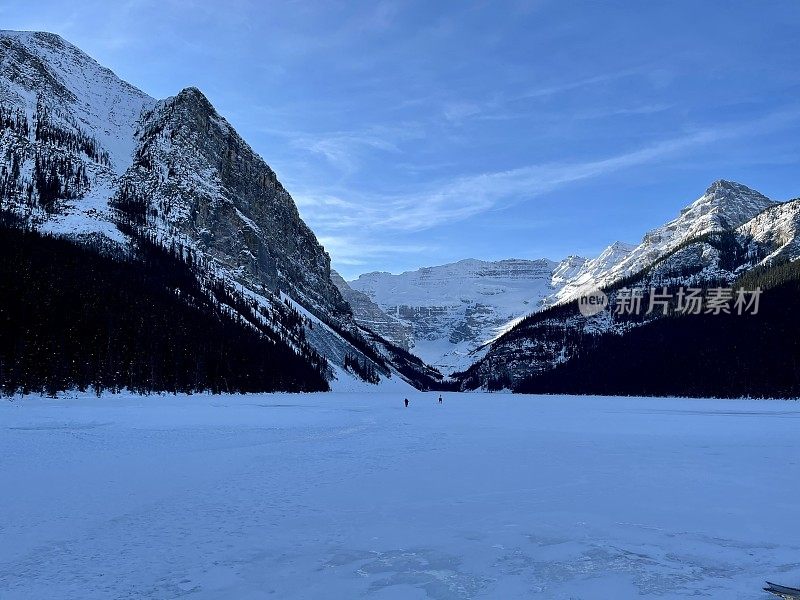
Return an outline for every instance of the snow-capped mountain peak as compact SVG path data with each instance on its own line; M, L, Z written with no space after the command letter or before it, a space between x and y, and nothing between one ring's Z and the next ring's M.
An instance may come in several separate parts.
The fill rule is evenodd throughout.
M595 259L583 259L583 263L576 269L563 275L559 273L558 277L554 276L553 282L555 290L553 294L545 300L545 305L551 305L566 299L572 298L597 288L597 282L607 273L613 269L627 258L636 247L633 245L618 241L605 248Z
M598 258L588 262L586 266L577 276L554 295L554 303L569 301L588 291L608 286L625 277L635 274L690 240L711 232L732 231L748 222L761 212L778 204L760 193L741 184L724 180L717 180L711 184L702 196L680 211L679 216L669 222L646 233L640 244L635 247L620 243L609 246Z
M495 261L467 259L453 263L425 268L396 275L378 272L368 273L349 283L350 287L364 293L387 314L413 328L413 351L429 363L448 371L466 367L471 359L469 353L481 344L495 337L512 320L523 314L537 310L544 298L551 293L551 277L557 263L547 259L532 260L514 259Z
M294 336L292 342L300 352L308 343L329 361L328 375L357 368L370 380L391 376L390 364L377 345L363 336L348 305L331 279L330 258L301 217L293 200L266 162L246 143L197 88L187 87L172 97L157 101L120 78L61 37L50 33L2 31L0 35L0 156L3 169L0 196L5 211L39 231L64 235L81 243L117 246L133 256L141 243L157 243L197 266L205 290L228 289L240 294L244 305L256 304L262 318L272 323L277 337ZM285 328L276 315L295 312L303 333Z
M53 113L51 117L72 121L71 125L79 128L96 140L109 155L109 163L116 173L120 173L130 166L135 146L134 134L138 121L144 110L154 107L156 101L148 95L120 78L71 43L53 33L2 30L0 34L0 100L10 104L24 104L29 117L35 114L37 101L42 98Z
M706 191L703 196L681 211L680 216L666 225L665 228L654 230L648 234L675 232L685 239L713 231L731 230L743 224L765 209L776 204L764 195L741 184L724 180L716 180Z
M551 283L555 288L560 288L568 282L572 280L585 268L586 264L591 259L575 255L570 255L558 263L553 271L551 278Z

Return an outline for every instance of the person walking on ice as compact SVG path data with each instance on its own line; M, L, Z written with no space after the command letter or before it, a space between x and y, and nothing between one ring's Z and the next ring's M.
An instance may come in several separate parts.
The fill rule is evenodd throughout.
M405 397L404 402L405 407L408 407L409 403L409 401L407 397L406 399Z
M440 394L438 399L438 403L441 404L443 404L443 399L441 394Z

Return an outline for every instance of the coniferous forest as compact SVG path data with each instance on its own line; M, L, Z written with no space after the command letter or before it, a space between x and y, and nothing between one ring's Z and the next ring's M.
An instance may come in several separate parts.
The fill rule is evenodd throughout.
M19 227L10 216L0 218L0 379L2 394L43 392L50 394L69 389L150 392L157 391L178 392L209 391L215 392L310 391L327 390L326 361L301 340L300 316L278 305L266 315L286 331L296 332L291 347L274 328L265 325L265 315L234 293L217 284L205 289L184 253L139 239L135 257L127 257L119 250L51 237ZM232 315L231 305L247 318Z
M755 268L737 281L736 287L764 289L758 313L754 315L720 314L683 315L654 320L633 328L623 336L612 333L595 336L577 336L575 342L579 347L575 356L563 364L522 381L513 390L525 393L680 396L701 397L800 397L800 317L796 300L800 295L800 266L795 262Z

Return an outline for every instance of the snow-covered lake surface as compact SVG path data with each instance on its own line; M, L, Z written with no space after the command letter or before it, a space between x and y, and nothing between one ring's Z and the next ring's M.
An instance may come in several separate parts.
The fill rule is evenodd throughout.
M800 581L800 405L795 402L537 397L449 393L440 407L432 394L413 394L407 410L396 393L154 397L116 396L0 401L0 599L93 598L459 599L685 597L761 599L764 578L796 586Z

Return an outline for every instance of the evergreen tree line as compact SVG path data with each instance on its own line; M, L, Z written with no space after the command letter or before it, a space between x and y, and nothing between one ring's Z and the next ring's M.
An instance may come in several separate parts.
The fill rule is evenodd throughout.
M800 264L795 262L757 268L745 274L733 284L734 288L763 289L758 314L680 315L652 320L621 335L610 333L595 336L585 335L576 343L574 356L565 363L545 372L535 374L514 387L514 391L528 393L641 395L671 395L705 397L800 397L800 319L797 312L800 295Z
M383 347L384 351L390 357L391 363L403 377L413 385L416 389L424 391L437 390L454 390L458 389L455 381L445 380L441 372L426 363L417 356L398 346L372 331L361 327L367 337L374 345Z
M224 312L241 326L251 328L275 343L288 343L311 366L322 375L328 372L327 360L316 351L306 338L305 326L313 327L287 300L283 303L275 300L266 305L259 302L236 289L235 285L214 276L209 264L202 254L198 257L194 250L173 238L168 246L164 246L153 231L119 222L119 229L134 241L138 250L136 260L146 268L159 270L164 254L183 266L185 273L180 290L191 289L191 294L181 293L185 299L202 297L210 301L217 312Z
M702 335L726 324L731 329L720 332L720 342L740 333L747 338L749 329L762 319L780 319L775 315L676 315L678 287L674 281L697 276L701 268L692 265L664 270L657 268L662 262L687 246L702 241L718 249L720 266L730 274L738 268L759 262L769 250L730 233L707 233L679 247L653 265L614 284L613 288L605 290L613 308L620 288L645 286L639 314L617 314L612 310L609 316L613 331L599 334L590 329L586 331L578 324L586 319L579 314L576 301L556 306L528 316L502 338L487 356L464 372L453 375L464 389L474 389L483 385L490 389L512 389L516 391L564 393L626 393L647 394L668 393L659 388L659 366L655 362L646 364L645 341L651 335L670 351L657 356L667 364L679 365L680 358L671 359L669 352L677 353L687 347L692 353L697 345L709 341L692 337L692 332ZM664 385L676 394L697 395L791 395L794 361L793 356L776 356L776 362L785 366L784 375L773 380L784 384L770 384L758 375L760 367L770 370L758 357L749 358L741 353L734 361L750 360L750 366L737 371L736 376L749 377L754 383L747 384L734 377L729 380L709 375L707 387L698 381L688 382L681 380L681 373L685 370L692 374L691 364L709 365L709 374L714 372L713 360L705 356L696 356L681 368L671 368L672 378L666 378ZM706 289L719 286L751 290L776 288L800 280L800 262L784 262L749 269L732 283L729 276L718 279L698 279L690 285ZM671 298L666 319L659 306L651 315L647 314L650 285L658 287L665 285ZM785 289L776 295L762 295L762 307L765 302L787 302L790 306L796 301ZM772 355L763 336L778 333L766 321L754 339L762 339L765 355ZM625 365L615 370L607 356L624 360L628 355L638 368L629 371ZM556 358L566 359L566 364L554 365ZM520 374L527 372L525 380L520 384ZM728 369L738 368L734 363Z
M94 139L83 132L77 124L71 123L72 131L51 122L49 108L39 99L35 116L34 141L41 142L33 149L29 141L31 129L24 111L0 104L0 133L13 136L6 149L4 163L0 171L0 205L8 202L21 203L31 208L38 207L50 212L54 210L58 199L71 199L80 197L89 189L90 181L83 162L68 153L82 153L95 162L106 165L110 164L107 152L101 150ZM32 179L21 177L21 171L25 160L30 158L34 161Z
M182 282L184 286L194 286L194 295L204 295L213 303L217 310L226 312L240 325L255 329L262 335L276 342L286 341L311 365L322 373L328 372L327 360L317 352L306 338L306 327L313 328L313 324L287 301L281 302L274 300L264 304L245 294L243 288L239 292L234 284L214 276L212 267L202 253L198 256L192 248L172 238L166 247L154 231L143 227L137 227L126 221L120 221L117 228L133 240L138 249L136 260L146 268L159 269L159 257L165 253L176 261L182 263L190 276Z
M348 353L344 359L344 367L364 381L369 383L376 384L380 382L380 378L378 373L374 366L367 359L361 360L355 355Z
M110 165L110 158L107 152L100 148L96 140L87 134L75 123L70 123L73 129L69 130L53 122L50 114L50 110L40 97L37 103L37 107L34 132L36 141L51 145L64 150L82 153L95 162L106 166Z
M6 202L17 202L21 200L25 192L25 186L21 179L21 162L19 154L14 151L13 147L9 146L6 151L4 163L0 169L0 209L4 206ZM29 194L28 201L32 200ZM32 186L29 193L32 194Z
M30 137L30 129L26 114L22 109L16 108L9 108L0 103L0 132L7 130L11 130L19 136L26 138Z
M388 376L391 372L386 360L358 331L354 332L330 320L324 315L320 315L321 320L340 335L357 350L372 361L380 373Z
M216 392L311 391L327 389L325 360L308 347L288 342L265 323L264 315L236 315L228 308L244 300L231 291L216 290L210 295L194 271L181 256L146 240L139 242L135 257L126 256L122 251L94 248L22 228L11 215L0 213L0 311L0 390L7 395L19 392L52 394L68 389L117 391L124 388L139 392ZM290 332L294 326L291 315L282 325ZM277 307L270 318L281 319L285 313Z
M136 186L125 180L111 202L111 206L117 210L117 215L120 220L130 227L136 229L146 224L148 215L154 212L149 209L149 201L142 195L138 193Z
M19 109L12 109L0 103L0 134L5 138L6 146L3 163L0 169L0 209L8 201L22 201L28 190L28 202L31 203L32 187L31 182L25 182L21 176L21 169L24 157L20 155L20 150L29 138L30 130L25 112Z
M89 189L89 179L86 173L85 167L81 161L76 166L68 155L50 155L37 152L35 159L33 176L40 206L49 212L54 210L56 201L60 199L71 199L80 197Z

